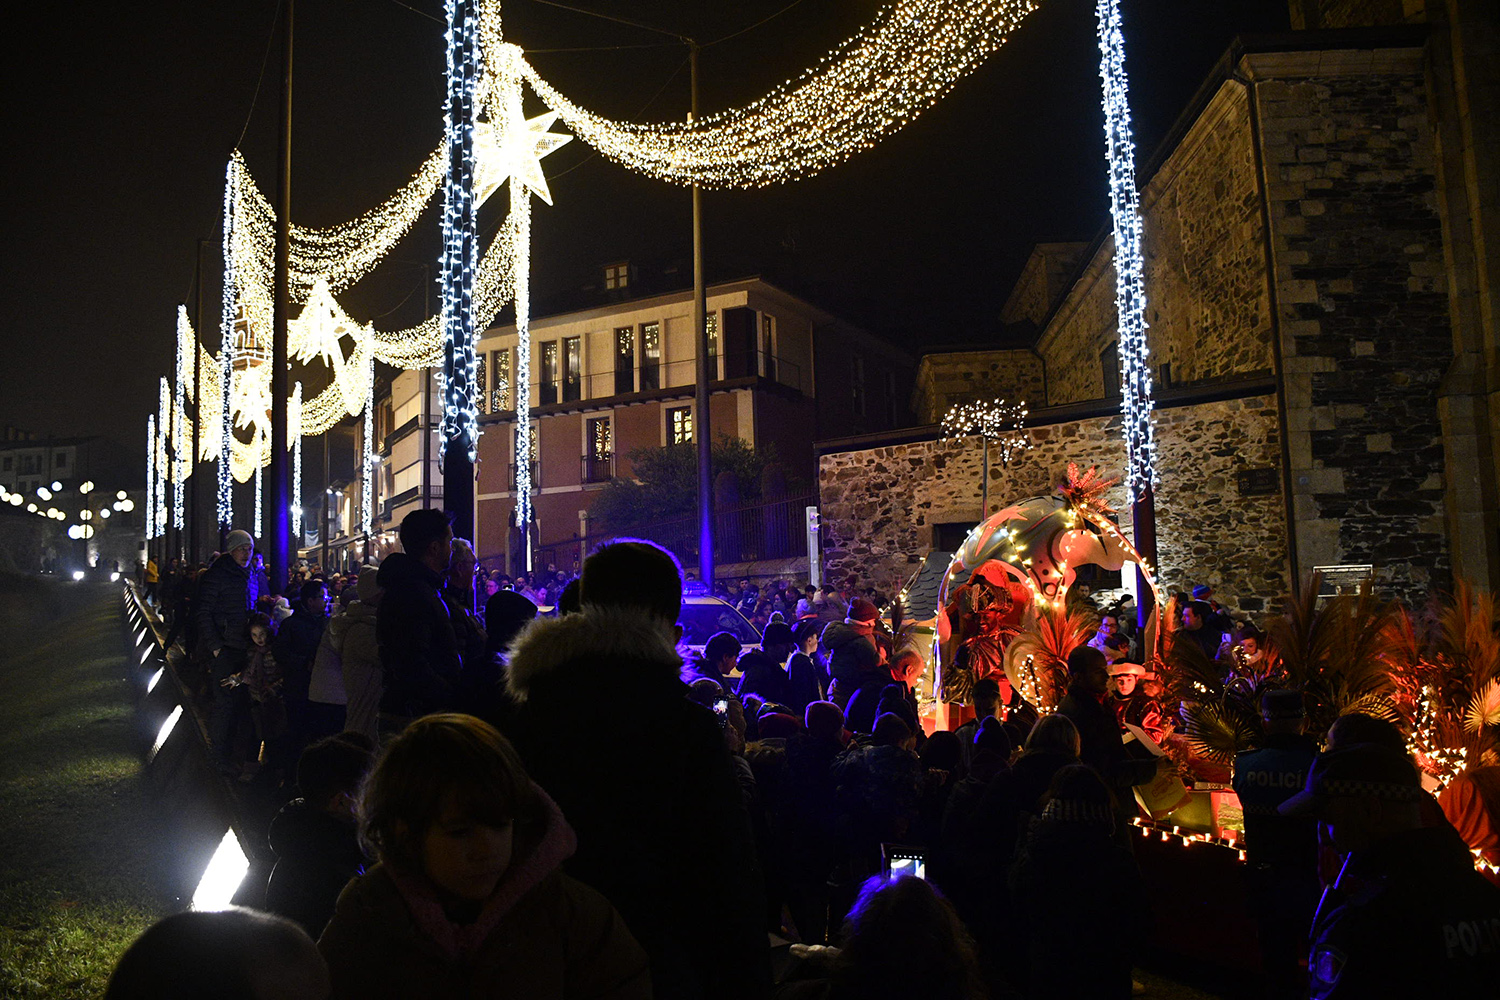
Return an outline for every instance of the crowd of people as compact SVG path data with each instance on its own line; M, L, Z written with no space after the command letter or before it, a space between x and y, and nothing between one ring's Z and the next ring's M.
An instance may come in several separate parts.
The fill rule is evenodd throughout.
M973 717L955 730L926 732L913 688L925 665L919 652L895 648L872 593L744 583L725 599L764 621L759 649L721 632L683 662L681 566L651 542L616 540L588 556L575 580L547 574L497 587L440 511L418 510L401 523L401 550L339 582L308 573L284 608L257 579L253 538L236 530L210 566L159 592L208 697L213 759L227 778L281 789L288 800L270 829L277 862L263 899L273 913L181 914L154 927L122 958L108 997L191 995L196 969L245 978L247 996L268 979L303 982L304 996L798 998L1130 997L1153 905L1128 837L1136 788L1172 767L1167 758L1131 756L1122 725L1153 725L1121 617L1067 657L1068 688L1055 712L1039 712L999 673L973 683ZM1423 805L1416 770L1375 718L1348 726L1321 756L1301 732L1301 703L1284 696L1264 706L1272 743L1235 769L1246 811L1251 893L1270 988L1280 996L1483 995L1500 973L1500 893L1474 873L1461 840ZM1424 964L1389 974L1389 955L1398 948Z

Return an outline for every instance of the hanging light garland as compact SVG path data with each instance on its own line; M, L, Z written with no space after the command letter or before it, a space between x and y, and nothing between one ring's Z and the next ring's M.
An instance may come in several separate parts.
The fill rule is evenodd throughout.
M156 525L156 536L164 535L169 523L171 499L168 489L171 482L170 440L171 436L172 397L168 379L162 375L159 379L159 399L157 423L156 462L159 471L156 493L156 504L153 515Z
M221 390L219 394L220 411L219 458L217 473L217 493L216 510L219 527L222 533L231 529L233 516L231 463L233 439L231 394L233 378L234 344L234 321L238 305L238 291L232 252L234 212L237 190L236 175L232 164L227 168L224 199L222 247L223 263L219 365Z
M1133 500L1140 501L1155 482L1155 450L1152 389L1146 332L1142 247L1142 226L1136 182L1123 39L1118 0L1098 0L1097 15L1106 145L1113 230L1120 363L1122 368L1122 404L1127 455L1127 482Z
M364 412L361 511L362 530L367 536L373 532L373 469L375 457L374 434L374 413L375 367L374 358L370 357L367 362L367 393L365 399Z
M513 46L494 62L513 60L538 96L582 140L607 157L631 169L668 182L711 188L756 187L810 176L872 146L918 117L1006 42L1010 34L1037 5L1029 0L899 0L880 9L871 24L825 55L817 64L748 106L682 122L639 124L613 121L584 110L547 83Z

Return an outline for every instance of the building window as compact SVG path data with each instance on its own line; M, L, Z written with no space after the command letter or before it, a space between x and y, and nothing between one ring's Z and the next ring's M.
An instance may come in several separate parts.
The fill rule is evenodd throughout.
M493 382L490 394L491 402L491 412L502 412L513 408L511 397L511 349L505 348L492 352Z
M708 356L712 359L718 358L719 352L719 334L718 313L710 312L705 316L708 345Z
M629 263L617 263L605 266L604 271L604 282L606 290L620 290L628 287L629 277Z
M539 489L541 485L539 477L539 425L534 422L531 426L530 441L530 466L531 482L533 490ZM519 456L519 427L513 427L512 444L512 456ZM516 488L518 464L514 460L511 465L511 480L512 490Z
M634 330L630 326L615 329L615 394L625 394L635 391L634 380Z
M581 388L581 337L571 337L563 339L563 401L575 401L580 398Z
M864 358L855 354L851 359L852 366L851 380L854 413L862 417L866 415L866 395Z
M897 380L895 372L888 370L885 374L887 425L892 428L897 426L899 422L899 408L897 396Z
M774 319L770 314L761 313L761 349L762 361L761 372L765 377L774 381L777 377L777 369L775 351L774 326Z
M583 461L583 481L587 483L603 482L612 478L612 433L611 418L607 417L588 418L585 429L585 453Z
M487 389L487 358L483 352L477 352L475 362L475 385L477 389L477 408L480 413L489 412L489 399Z
M661 333L661 326L659 322L641 324L641 369L640 388L642 392L660 388Z
M666 411L668 444L678 444L691 443L693 439L693 427L692 408L688 406L670 408Z
M62 468L66 466L67 462L67 458L66 453L59 453L55 455L55 462L54 464L56 468Z
M1112 342L1100 355L1100 360L1102 372L1102 381L1105 399L1118 399L1121 395L1121 378L1118 342Z
M13 457L5 457L3 460L3 471L12 471L13 465Z
M558 345L556 341L542 343L539 380L540 404L544 405L557 402L558 396Z

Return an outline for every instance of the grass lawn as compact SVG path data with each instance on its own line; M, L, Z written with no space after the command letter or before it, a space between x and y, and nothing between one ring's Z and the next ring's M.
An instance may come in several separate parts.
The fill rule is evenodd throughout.
M118 588L35 577L0 576L0 996L19 1000L100 996L117 956L150 922L182 906L157 890L166 841L146 794L132 709Z

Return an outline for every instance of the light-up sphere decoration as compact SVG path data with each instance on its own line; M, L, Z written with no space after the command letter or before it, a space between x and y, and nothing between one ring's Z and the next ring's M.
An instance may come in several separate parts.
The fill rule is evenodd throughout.
M1155 608L1162 604L1152 571L1116 524L1091 507L1076 505L1058 495L1028 498L994 513L974 528L954 555L939 587L938 608L947 609L952 591L980 577L1005 586L1016 605L1018 620L1031 607L1040 613L1065 605L1068 591L1076 580L1079 567L1090 566L1117 572L1129 564L1141 567L1146 581L1156 595ZM947 614L940 610L938 636L934 653L939 678L944 668L944 647L951 637Z

